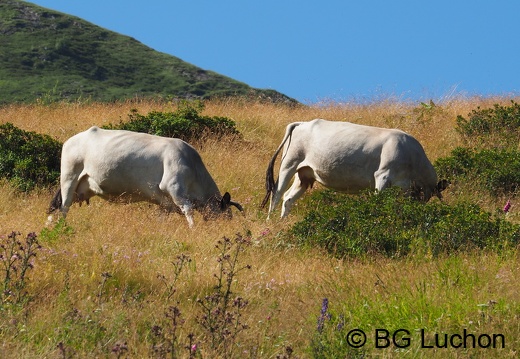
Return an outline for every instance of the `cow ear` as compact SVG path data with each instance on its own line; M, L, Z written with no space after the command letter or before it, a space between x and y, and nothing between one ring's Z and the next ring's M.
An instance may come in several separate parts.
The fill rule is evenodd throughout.
M223 196L220 202L220 206L222 211L226 210L230 206L231 198L230 194L227 191Z
M450 184L451 183L447 180L442 180L438 182L437 186L437 190L440 192L444 191Z

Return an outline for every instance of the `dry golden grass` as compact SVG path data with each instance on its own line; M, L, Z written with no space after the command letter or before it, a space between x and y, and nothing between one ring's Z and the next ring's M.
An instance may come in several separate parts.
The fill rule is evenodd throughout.
M508 99L455 98L428 111L417 104L386 101L371 104L331 103L305 107L221 100L206 102L204 114L232 118L244 136L244 142L210 141L196 146L222 192L227 191L247 209L244 214L235 213L234 219L205 222L197 215L194 229L189 230L184 216L164 214L154 206L146 204L113 204L94 198L89 206L72 206L66 222L74 231L42 245L45 249L38 256L29 290L36 294L23 319L0 324L0 357L60 357L56 340L68 330L69 345L80 358L89 354L86 344L81 344L81 335L92 330L87 322L104 327L106 336L95 349L96 355L110 355L110 350L117 340L129 343L128 357L145 357L150 355L151 340L145 333L156 323L164 322L164 310L173 303L167 299L167 288L156 274L172 278L174 259L181 253L188 254L193 261L178 280L176 295L187 323L193 323L197 314L195 300L205 294L214 284L214 274L217 269L215 243L224 236L251 233L253 245L241 258L241 263L250 264L253 269L239 273L235 291L250 301L244 320L250 327L242 336L244 357L272 358L284 352L284 346L291 346L298 357L309 357L306 348L315 329L322 298L326 297L339 308L360 308L367 302L383 306L399 297L415 296L423 285L432 302L451 313L451 303L484 303L498 301L511 305L512 310L520 308L518 279L520 271L516 258L504 259L492 254L462 254L457 264L462 276L472 283L461 288L449 282L443 286L438 274L450 259L429 259L395 260L379 258L363 262L333 259L318 250L303 250L285 245L279 234L302 216L297 207L289 220L265 222L265 212L257 208L263 198L265 167L281 139L287 123L321 118L348 121L376 126L400 128L414 135L423 145L431 161L448 154L461 143L454 129L457 115L467 116L472 109L489 107L496 103L508 104ZM23 129L48 134L61 141L93 125L102 125L124 121L132 108L141 112L174 110L173 104L142 101L108 104L8 105L0 109L0 123L10 122ZM0 236L15 231L40 233L45 226L46 212L52 193L43 190L28 194L18 194L5 182L0 187ZM489 320L478 329L498 332L503 326L512 335L520 336L520 328L512 332L508 318L498 317L498 328ZM420 357L445 357L445 351L415 353ZM31 339L21 339L14 328L23 328ZM511 358L519 348L509 348L500 354ZM450 357L466 357L467 352L450 351ZM105 287L101 286L103 273L111 273ZM392 357L393 351L379 351L381 357ZM464 327L471 318L459 318L460 325ZM464 298L455 300L458 290L464 290ZM181 332L184 338L194 325ZM475 306L475 321L481 315ZM519 339L511 337L509 341L519 344ZM79 317L69 319L73 312ZM256 356L250 349L256 346Z

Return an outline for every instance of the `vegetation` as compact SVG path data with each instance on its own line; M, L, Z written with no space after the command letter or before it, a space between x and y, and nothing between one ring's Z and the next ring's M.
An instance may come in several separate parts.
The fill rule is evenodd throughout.
M473 150L469 148L458 147L452 151L451 156L437 160L435 166L438 172L438 175L449 180L453 183L462 182L471 183L489 192L494 195L502 195L511 196L518 193L520 182L520 151L512 149L493 149Z
M478 108L471 111L467 119L460 115L457 118L457 125L456 129L467 144L480 147L496 148L500 149L505 148L517 149L520 141L520 105L514 101L511 101L511 106L506 106L499 104L494 104L493 108L482 109Z
M62 143L48 136L20 129L10 123L0 124L0 176L9 180L18 190L28 191L38 187L56 185L59 177L61 149ZM239 133L234 122L228 118L204 116L200 114L204 107L203 103L182 101L176 111L166 113L154 111L145 116L138 113L135 109L131 111L128 122L121 121L117 126L111 124L104 127L111 129L121 129L139 132L143 132L166 137L176 137L188 141L192 141L211 138L220 139L225 136L232 136L239 137Z
M481 109L480 107L471 111L468 120L460 115L457 116L457 125L455 129L462 137L465 147L458 147L453 150L450 156L438 159L435 164L439 175L453 182L471 183L489 192L494 196L501 195L512 197L518 193L520 181L520 105L512 100L509 107L499 104L494 104L492 108Z
M18 189L24 191L33 189L37 186L45 186L56 183L59 176L60 166L61 143L53 139L48 135L44 135L33 132L22 130L10 123L0 124L0 176L9 180Z
M101 28L76 17L53 11L19 0L5 0L0 3L0 48L0 104L16 102L33 102L38 99L45 103L63 100L73 101L78 100L111 101L135 97L182 98L204 98L228 96L242 96L279 101L295 101L273 90L260 90L211 71L201 69L173 56L155 51L133 39Z
M12 306L25 304L28 300L28 294L25 290L28 279L28 271L33 268L33 259L41 247L38 242L35 232L27 234L25 240L19 240L20 233L13 232L8 235L0 239L0 259L3 281L3 285L0 294L0 311Z
M379 255L398 257L409 255L424 256L447 254L478 249L492 249L500 252L505 249L514 249L520 242L520 227L504 220L503 216L494 216L488 212L484 211L475 204L459 203L448 205L433 201L425 205L402 196L399 189L395 188L375 194L371 191L356 197L343 195L330 191L316 192L310 202L310 207L318 209L309 211L302 220L294 225L291 232L298 244L309 246L322 246L335 256L361 257Z
M0 235L3 247L33 253L27 261L5 262L1 273L11 288L0 309L1 358L74 357L282 358L381 357L407 356L416 358L515 357L520 343L518 316L520 312L518 250L517 246L519 218L517 193L490 192L459 176L444 193L444 202L434 199L425 205L411 202L390 190L377 195L346 196L321 189L318 185L298 202L288 219L265 221L266 213L257 208L264 195L264 175L266 166L288 123L320 117L387 127L397 127L411 133L422 143L431 161L448 158L456 148L468 148L470 155L488 148L471 148L457 130L457 116L464 116L476 108L489 109L510 104L509 99L458 99L430 105L384 101L368 104L322 104L308 107L229 99L205 101L203 109L192 104L200 117L232 118L241 140L235 136L211 137L193 142L220 189L228 192L247 209L243 215L235 213L233 220L220 219L206 222L197 214L194 229L188 229L184 216L174 214L167 216L147 203L121 204L92 199L90 206L72 206L66 221L45 228L46 210L52 195L46 188L22 193L6 181L0 182ZM93 125L104 126L119 122L129 114L180 113L182 104L169 101L135 100L105 104L93 102L16 104L0 107L0 121L25 131L43 134L61 142ZM461 347L442 347L446 337L465 333L481 338L506 338L484 349L483 341ZM360 338L354 330L364 330L367 344L358 348ZM23 253L5 252L4 258L25 258ZM24 239L38 239L29 251ZM26 268L22 282L19 272L13 268ZM507 199L511 204L507 213L502 210ZM315 222L303 221L311 215Z
M140 114L134 108L129 116L129 121L125 122L121 121L118 125L109 125L104 127L111 129L119 129L152 134L160 136L180 138L186 141L193 141L208 137L219 139L225 136L240 136L235 124L232 120L225 117L218 117L204 116L199 113L204 109L204 104L200 102L181 101L177 109L173 112L164 112L154 111L145 116Z

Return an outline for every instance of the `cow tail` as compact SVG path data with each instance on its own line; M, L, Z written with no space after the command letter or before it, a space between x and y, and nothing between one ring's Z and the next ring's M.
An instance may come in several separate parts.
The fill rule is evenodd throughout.
M56 193L50 203L49 208L47 212L47 214L50 214L57 210L61 208L62 204L62 198L61 187Z
M270 196L274 193L275 189L274 170L274 165L277 157L287 140L290 139L293 131L297 126L301 124L301 122L291 123L291 124L287 126L286 131L284 138L271 159L269 163L268 167L266 171L266 180L265 182L266 194L261 204L261 208L264 208L269 200Z

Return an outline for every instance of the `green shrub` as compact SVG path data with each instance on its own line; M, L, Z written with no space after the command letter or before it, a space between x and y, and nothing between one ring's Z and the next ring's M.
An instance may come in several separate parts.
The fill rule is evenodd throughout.
M479 151L460 147L452 151L451 156L439 159L435 163L436 171L440 178L444 178L453 182L457 180L468 181L472 182L494 195L506 194L513 195L517 192L520 187L520 151L513 149L484 149Z
M120 122L119 125L109 125L104 128L113 129L120 129L138 132L142 132L167 137L174 137L189 141L199 139L204 136L210 136L220 138L227 135L238 136L239 132L236 128L234 121L224 117L218 117L202 116L200 113L204 107L203 103L199 101L192 102L186 101L182 101L176 111L172 112L162 112L152 111L146 116L139 114L136 109L129 113L129 122Z
M476 146L496 147L500 148L511 147L516 149L520 139L520 105L511 100L511 106L502 106L496 103L493 108L473 110L469 115L469 120L459 115L457 118L457 131L468 144L474 141Z
M520 227L482 210L477 205L462 203L451 206L435 201L423 204L403 196L398 188L391 188L378 193L367 191L358 196L350 196L330 191L315 192L310 199L310 208L318 208L309 212L302 221L296 223L289 232L299 245L322 247L337 257L361 257L365 255L380 254L391 257L399 257L411 254L430 254L435 255L469 249L482 248L501 250L518 244L520 237Z
M438 159L434 165L440 178L448 179L453 183L466 183L488 192L493 195L503 195L514 196L519 189L520 179L520 152L518 147L520 140L520 105L512 100L510 106L503 106L496 103L493 108L485 109L477 108L468 115L468 119L458 115L456 129L466 144L467 148L457 148L452 151L451 156Z
M19 190L26 191L30 190L37 186L47 186L56 183L59 177L60 167L60 156L62 144L49 136L21 130L10 123L0 124L0 176L7 179L16 186Z

